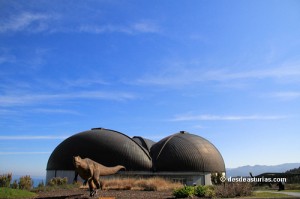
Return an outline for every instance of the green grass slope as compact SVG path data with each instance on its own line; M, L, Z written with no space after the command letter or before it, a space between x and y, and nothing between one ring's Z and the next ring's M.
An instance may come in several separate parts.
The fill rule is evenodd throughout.
M15 189L1 187L0 190L0 199L4 199L17 198L15 199L20 198L33 198L37 195L36 194L25 190Z

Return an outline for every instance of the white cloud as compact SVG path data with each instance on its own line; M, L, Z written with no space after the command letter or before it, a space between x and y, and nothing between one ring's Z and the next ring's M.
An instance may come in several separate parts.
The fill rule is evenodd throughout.
M65 139L69 137L70 136L30 136L27 135L23 136L0 136L0 140L46 140Z
M286 116L270 115L207 115L203 114L203 115L184 114L182 115L178 115L171 119L171 121L223 121L230 121L249 120L275 120L282 119L286 118Z
M283 100L292 100L300 98L300 92L292 91L289 91L285 92L278 92L270 94L269 96L277 98Z
M227 69L213 70L207 70L202 66L198 63L194 64L185 64L188 65L194 65L191 67L184 67L183 64L176 64L172 67L168 67L165 69L155 74L149 74L142 77L136 80L136 83L141 84L147 85L168 86L174 87L194 84L202 82L218 82L223 84L229 82L240 80L263 79L273 79L287 81L295 80L299 81L300 75L300 68L299 64L286 64L282 66L266 69L260 69L248 71L244 71L238 72Z
M102 25L104 26L96 25L81 25L79 28L79 32L88 33L98 34L108 32L128 32L128 29L126 29L123 27L114 26L110 25Z
M33 33L45 32L52 33L91 33L95 34L108 33L115 33L113 32L129 34L148 33L156 33L160 32L159 26L153 22L149 21L141 21L133 22L125 24L100 24L91 21L96 21L97 19L90 18L90 21L85 21L80 19L76 20L76 18L70 18L64 13L56 14L58 13L38 13L34 12L24 11L25 12L9 14L11 15L6 18L7 19L0 22L0 33L13 32L19 32L23 31Z
M156 24L148 22L139 22L135 23L131 26L132 30L137 31L135 32L148 33L156 33L160 32L160 29Z
M44 14L27 12L24 12L19 14L13 15L7 18L7 20L3 20L0 26L0 33L8 32L12 31L13 32L24 31L35 32L39 32L44 31L48 29L48 21L53 19L56 17Z
M51 113L60 114L68 114L79 115L79 113L75 111L63 109L51 109L41 108L37 108L39 109L34 109L31 111L41 113L46 113L53 114Z
M0 152L0 155L32 155L47 154L51 154L51 152Z
M45 103L45 102L54 101L73 99L93 99L114 100L118 101L123 100L129 100L137 98L134 94L125 92L115 92L93 91L88 91L82 92L78 92L61 94L38 94L32 93L22 94L6 95L0 97L0 106L5 107L10 106L27 105Z
M90 78L86 78L72 79L64 79L63 82L64 87L87 87L93 85L108 85L110 84L106 81L98 77L97 78L91 77Z
M100 25L96 24L92 25L91 24L81 25L79 28L79 32L90 33L97 34L115 32L124 33L128 34L147 33L157 33L160 31L159 30L158 26L152 23L142 22L136 22L138 23L134 23L131 25L123 26L125 25Z

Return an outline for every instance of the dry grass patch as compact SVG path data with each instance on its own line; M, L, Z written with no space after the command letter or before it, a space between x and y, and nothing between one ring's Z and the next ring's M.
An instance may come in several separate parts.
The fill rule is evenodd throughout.
M131 190L132 188L133 182L134 184L135 179L129 178L113 178L111 179L107 179L102 181L102 189L105 190Z
M158 191L173 190L184 186L181 183L175 182L161 178L155 177L153 178L117 178L107 179L102 181L102 189L107 190L134 190L153 191Z

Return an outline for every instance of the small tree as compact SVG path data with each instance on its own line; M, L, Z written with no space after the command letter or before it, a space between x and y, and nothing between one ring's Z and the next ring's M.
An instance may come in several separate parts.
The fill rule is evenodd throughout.
M32 181L31 177L26 175L27 176L24 176L20 177L19 184L19 188L22 189L30 190L31 189L33 185L33 181Z
M62 178L60 177L55 177L51 179L50 179L48 183L49 186L55 186L66 185L68 181L67 177Z
M10 187L10 184L12 179L12 175L13 174L10 173L6 174L0 175L0 187Z

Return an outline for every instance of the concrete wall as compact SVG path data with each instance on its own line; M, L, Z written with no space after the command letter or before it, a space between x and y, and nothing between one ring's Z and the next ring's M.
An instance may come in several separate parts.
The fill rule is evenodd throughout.
M211 183L210 173L198 172L156 172L155 175L156 176L164 177L170 179L174 181L178 181L186 185L190 185L188 186L195 185L210 185Z
M205 182L205 185L212 185L211 177L211 173L207 173L205 176L205 180L204 178Z

